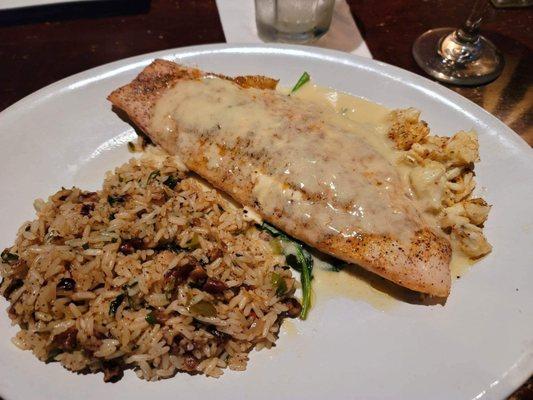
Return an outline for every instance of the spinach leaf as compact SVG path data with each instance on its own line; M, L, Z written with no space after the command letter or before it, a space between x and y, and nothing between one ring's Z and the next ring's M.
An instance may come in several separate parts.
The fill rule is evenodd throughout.
M286 261L287 265L300 272L300 277L302 288L302 309L299 317L304 320L306 319L311 306L311 299L312 291L311 286L313 263L311 255L304 246L305 245L291 239L284 233L269 224L263 222L260 228L273 236L285 242L292 243L295 248L295 254L286 254Z

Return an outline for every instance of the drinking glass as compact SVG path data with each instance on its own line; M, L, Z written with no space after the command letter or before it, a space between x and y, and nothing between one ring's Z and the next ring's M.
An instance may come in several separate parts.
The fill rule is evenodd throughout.
M473 9L463 26L457 29L451 28L439 28L430 30L418 37L413 46L413 56L420 67L428 74L440 81L460 85L479 85L493 80L500 75L504 64L503 57L495 46L487 39L479 34L479 29L489 5L488 0L476 0Z
M256 22L259 36L265 41L270 42L270 41L304 43L313 41L324 35L328 30L331 22L335 0L255 0L256 18Z

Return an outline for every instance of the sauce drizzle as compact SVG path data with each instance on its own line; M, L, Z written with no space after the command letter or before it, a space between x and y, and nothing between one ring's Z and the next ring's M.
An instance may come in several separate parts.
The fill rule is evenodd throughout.
M179 131L180 153L193 152L199 139L209 146L205 156L209 168L220 168L223 156L238 152L233 169L228 172L252 178L254 200L265 213L278 215L288 227L296 225L305 227L307 236L316 240L332 235L341 235L348 238L368 234L387 235L402 243L408 243L419 228L428 225L415 205L415 200L394 164L395 157L391 142L386 136L386 121L384 112L374 114L381 122L369 120L363 122L354 117L354 108L341 112L337 109L348 100L345 95L330 91L329 100L336 106L326 105L304 87L294 96L288 96L277 91L250 89L243 90L230 81L211 77L198 80L179 82L165 93L155 106L151 125L155 130L171 133Z

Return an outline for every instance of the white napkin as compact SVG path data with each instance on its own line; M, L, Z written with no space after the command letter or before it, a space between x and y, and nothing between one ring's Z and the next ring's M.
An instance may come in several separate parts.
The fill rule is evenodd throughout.
M373 58L357 27L353 18L346 0L336 0L334 12L330 29L322 38L309 45L339 50L365 57ZM216 0L217 5L223 29L226 39L228 43L262 43L262 40L258 37L255 19L255 8L253 0Z

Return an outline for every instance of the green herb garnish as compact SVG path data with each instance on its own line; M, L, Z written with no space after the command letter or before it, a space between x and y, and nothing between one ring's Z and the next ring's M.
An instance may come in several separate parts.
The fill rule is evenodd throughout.
M82 246L82 249L85 250L89 249L89 245L88 243L84 243Z
M149 312L145 318L146 322L147 322L151 325L155 325L158 322L156 318L153 313L154 312Z
M215 307L211 302L203 300L202 300L197 303L188 307L189 311L195 314L205 317L212 317L216 316L217 312L217 311Z
M287 292L287 287L285 279L279 274L275 272L274 272L271 277L271 283L276 292L276 294L279 298Z
M10 264L10 265L15 262L18 261L19 257L17 254L13 253L10 252L7 248L3 250L1 254L1 260L5 263Z
M129 141L127 144L129 152L135 152L135 144L133 142Z
M270 246L274 255L279 255L283 254L283 248L282 243L280 238L273 238L270 242Z
M170 176L162 183L171 189L174 189L179 181L179 179L173 176Z
M291 94L295 92L299 89L310 80L310 75L306 72L304 72L299 79L295 85L290 92Z
M306 319L311 305L311 285L313 264L313 260L310 254L302 244L289 238L286 234L280 231L274 227L266 223L264 223L260 226L262 230L266 231L276 238L278 238L282 241L292 243L295 248L295 254L286 254L286 263L294 269L300 272L300 277L302 288L302 309L299 317L304 320Z
M153 170L148 177L146 184L146 186L153 180L159 176L160 175L160 171L158 170Z
M200 247L200 243L199 236L197 233L194 233L191 239L186 243L184 247L187 249L192 250L197 249Z
M125 297L124 293L120 294L110 303L109 314L109 315L114 316L116 313L119 307L123 301Z
M108 195L108 199L107 197L108 202L110 205L114 205L116 203L122 203L125 201L124 196L116 196Z

